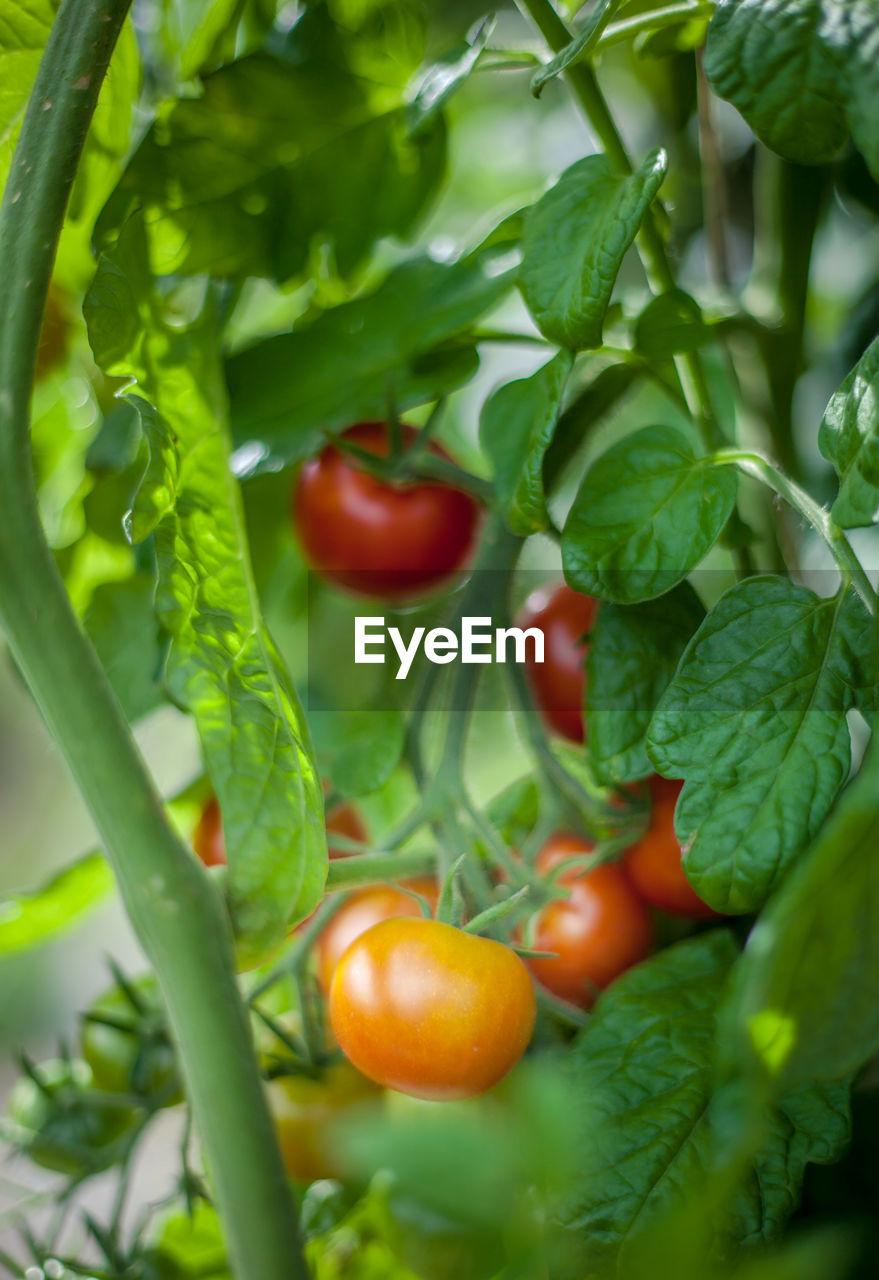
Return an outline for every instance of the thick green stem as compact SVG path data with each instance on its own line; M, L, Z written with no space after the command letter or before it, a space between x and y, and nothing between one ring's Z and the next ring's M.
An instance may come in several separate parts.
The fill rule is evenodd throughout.
M329 866L326 888L328 893L433 873L436 868L436 854L432 851L407 851L403 852L381 852L334 859Z
M289 1280L306 1275L295 1214L266 1106L235 976L232 941L226 914L214 886L165 820L164 809L93 649L77 622L40 526L30 456L29 405L43 310L65 208L100 86L128 8L128 0L63 0L39 69L0 209L0 274L4 294L0 325L0 616L12 652L90 810L117 877L128 915L162 986L225 1228L232 1266L239 1280Z
M850 581L861 596L871 614L879 613L879 598L843 530L837 525L828 512L805 491L760 454L738 449L724 449L715 454L711 460L718 465L735 465L743 472L757 479L781 497L808 522L826 544L841 574Z

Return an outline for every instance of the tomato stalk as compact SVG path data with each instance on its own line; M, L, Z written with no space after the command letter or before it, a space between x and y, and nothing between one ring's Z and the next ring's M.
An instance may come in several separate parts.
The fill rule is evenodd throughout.
M63 0L42 58L6 186L0 218L0 275L4 290L0 336L0 616L11 651L88 805L114 870L128 915L161 984L224 1223L232 1266L240 1280L289 1280L306 1275L296 1216L272 1128L236 982L230 928L218 893L166 819L162 804L94 650L75 617L40 524L33 477L29 434L30 402L42 316L67 201L98 94L127 11L129 0Z
M843 578L854 586L871 614L879 613L879 598L842 528L832 518L830 514L805 491L768 460L755 452L736 449L726 449L717 452L710 461L717 465L735 465L744 473L757 479L782 498L808 522L826 544Z

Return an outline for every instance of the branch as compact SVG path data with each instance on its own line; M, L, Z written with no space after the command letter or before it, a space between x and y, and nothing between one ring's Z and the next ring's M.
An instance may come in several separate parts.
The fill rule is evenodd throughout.
M12 652L90 810L114 870L128 914L162 987L224 1222L232 1264L240 1280L289 1280L306 1276L295 1215L265 1102L235 976L231 933L219 894L166 821L161 803L95 653L76 620L40 526L32 470L29 433L29 406L43 311L65 209L97 97L128 8L129 0L62 0L36 79L0 209L0 273L4 294L0 330L0 618Z

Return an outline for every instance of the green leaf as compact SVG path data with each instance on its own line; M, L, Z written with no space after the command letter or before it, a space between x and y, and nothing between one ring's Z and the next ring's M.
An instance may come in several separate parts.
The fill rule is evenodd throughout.
M270 338L232 357L226 365L235 442L249 447L244 458L251 468L297 460L319 449L325 428L342 428L362 418L385 417L391 397L400 410L425 402L471 378L479 363L473 343L449 341L497 303L513 284L512 273L505 269L510 246L505 242L446 265L421 257L398 266L373 293L324 312L312 323L287 334Z
M879 910L879 740L874 739L860 774L847 790L810 849L797 864L753 930L739 968L735 1012L737 1037L747 1056L761 1065L777 1092L810 1081L831 1081L852 1074L879 1050L879 936L874 926Z
M563 72L572 64L588 57L607 25L615 14L627 0L595 0L582 27L575 38L568 44L539 71L532 77L531 88L535 97L539 97L546 84Z
M329 245L339 274L350 276L380 237L407 235L436 189L446 165L443 119L436 117L412 138L403 105L375 110L360 81L332 56L343 57L320 7L296 25L301 37L286 59L261 52L236 61L205 78L203 97L181 99L154 124L135 153L98 227L101 246L113 238L133 207L142 208L149 235L151 262L156 273L262 276L286 281L306 270L311 256Z
M582 1239L582 1274L612 1276L641 1232L692 1198L695 1178L703 1179L726 1157L729 1137L724 1122L731 1102L728 1089L714 1089L718 1009L738 949L727 931L714 931L670 947L623 975L602 997L574 1047L571 1068L577 1102L572 1119L579 1129L582 1164L562 1219ZM795 1206L804 1171L808 1162L826 1162L837 1157L848 1135L847 1088L805 1092L784 1100L766 1119L762 1141L733 1190L715 1230L739 1247L773 1237Z
M285 938L290 921L308 914L319 898L326 872L322 795L295 692L260 615L249 562L238 490L229 468L226 410L215 327L209 305L189 326L168 319L165 302L152 291L141 220L130 221L112 254L103 256L84 307L95 357L107 373L135 380L144 399L136 399L150 442L150 462L136 500L130 526L135 539L154 531L159 573L156 610L171 639L167 679L174 698L194 715L206 764L222 809L229 862L230 907L245 964L261 959Z
M36 892L0 898L0 955L38 946L78 923L80 919L112 891L114 880L108 864L100 853L91 853L63 870Z
M573 365L573 355L565 350L529 377L508 383L494 392L483 406L479 430L480 442L494 468L497 495L511 530L524 537L548 527L549 521L544 492L543 463L558 421L564 390Z
M474 70L496 24L496 16L492 13L475 24L464 41L426 69L419 78L418 87L409 105L408 122L411 133L416 136L437 114L466 81Z
M687 439L674 428L655 426L642 429L613 446L590 467L576 497L563 532L562 550L566 579L577 591L622 603L631 603L656 597L672 588L697 566L720 535L732 511L736 494L736 480L729 470L714 467L709 460L698 457Z
M758 909L790 863L816 833L850 770L850 740L846 717L863 683L863 649L869 638L869 622L863 605L852 590L828 600L778 577L754 577L729 589L713 608L687 648L677 672L657 707L648 735L648 754L658 770L668 776L688 778L676 810L676 831L684 852L684 868L697 894L720 912L743 912Z
M706 615L700 599L686 581L660 599L629 606L604 603L598 611L587 652L586 704L587 752L597 779L608 786L639 780L654 772L646 750L647 732L654 709L673 676L683 651Z
M623 258L634 240L647 209L658 192L668 166L664 150L652 151L637 172L629 176L619 174L604 155L592 155L572 165L530 211L525 224L520 285L526 303L541 332L556 344L578 350L601 346L603 321Z
M879 14L872 0L721 0L709 28L705 59L706 72L716 92L734 104L763 143L790 161L806 164L828 163L843 146L851 133L875 175L879 174L879 131L875 109L879 72L876 53L879 42Z
M129 579L100 585L95 589L83 621L128 720L134 724L164 701L162 671L165 649L154 611L156 585L152 574L138 573Z
M822 454L836 469L840 482L839 492L830 514L843 529L867 525L874 521L879 505L879 338L870 346L829 403L819 430L819 446Z
M635 320L634 335L635 346L640 353L649 358L667 358L679 353L692 352L711 339L711 329L704 322L700 308L693 298L682 290L675 289L654 298Z
M314 711L309 719L323 773L330 778L335 788L344 795L355 797L367 795L379 789L387 780L402 756L405 737L405 725L399 711L370 709L353 711Z
M619 363L602 368L575 396L559 418L544 464L544 482L547 489L556 482L569 461L585 443L591 430L622 401L644 372L636 363Z

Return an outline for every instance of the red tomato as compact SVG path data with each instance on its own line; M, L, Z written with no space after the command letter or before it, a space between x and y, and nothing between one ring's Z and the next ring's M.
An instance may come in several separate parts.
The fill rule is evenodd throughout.
M220 807L215 797L211 797L204 809L194 832L192 842L194 850L205 866L226 865L227 859ZM365 843L369 837L361 816L352 805L341 804L333 807L326 816L327 834L335 833ZM328 851L331 859L347 856L351 851L333 846L330 841Z
M359 468L352 458L330 444L319 456L304 463L293 497L293 518L307 559L314 569L338 584L364 595L387 599L403 599L437 586L467 563L475 542L479 520L479 506L471 496L444 483L430 482L393 486ZM363 422L348 429L343 437L372 454L387 457L390 445L387 427L383 422ZM413 427L403 427L404 444L410 446L418 434ZM431 453L446 457L437 446L430 445Z
M642 838L623 855L622 865L629 881L643 900L669 913L695 919L708 919L717 915L697 894L687 879L682 866L682 853L674 828L674 811L683 783L678 780L668 780L656 775L649 782L652 799L652 812L649 826Z
M533 646L528 644L526 667L536 704L548 726L561 735L575 742L583 742L585 736L582 710L585 682L586 637L593 624L598 602L562 583L552 588L540 588L528 597L517 624L522 628L535 627L543 631L545 639L544 663L538 664L533 661Z
M429 919L388 919L362 934L346 951L333 976L329 1004L331 1025L341 1048L358 1069L378 1083L413 1096L437 1101L470 1098L489 1089L515 1065L529 1043L535 1022L536 1002L532 981L521 959L508 947Z
M351 944L363 933L384 920L400 917L421 917L420 903L408 893L392 885L374 885L352 892L338 912L332 917L318 939L317 950L319 979L324 992L329 992L334 973L341 958ZM435 880L425 877L404 881L403 886L426 898L433 911L436 907L439 891Z
M590 1008L596 992L606 987L625 970L649 955L653 933L648 912L617 865L605 863L584 874L574 871L563 874L562 883L570 889L570 897L550 903L539 913L533 945L536 950L556 952L556 959L528 959L531 972L550 992L582 1008ZM547 841L534 863L545 875L566 858L590 852L594 846L585 838L560 832Z

